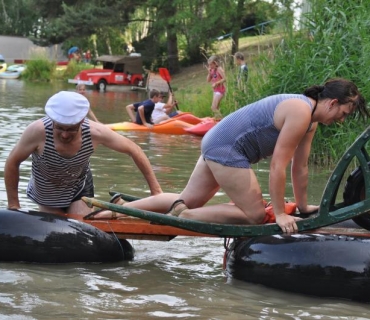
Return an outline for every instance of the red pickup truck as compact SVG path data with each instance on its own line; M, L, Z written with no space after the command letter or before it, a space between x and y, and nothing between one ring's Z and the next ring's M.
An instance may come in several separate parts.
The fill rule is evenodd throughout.
M105 91L108 85L124 85L136 87L144 87L144 80L142 63L142 59L140 55L130 56L117 56L105 55L97 58L96 62L102 62L104 68L98 68L83 70L72 79L67 82L76 84L81 83L88 85L93 85L98 90Z

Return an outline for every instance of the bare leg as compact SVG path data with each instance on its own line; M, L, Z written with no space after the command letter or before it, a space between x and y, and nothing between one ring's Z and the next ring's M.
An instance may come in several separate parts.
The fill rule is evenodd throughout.
M163 193L158 195L148 197L138 200L130 202L126 202L122 205L126 207L136 208L141 210L152 211L162 213L166 213L169 209L175 200L179 199L179 195L174 193ZM113 215L112 211L108 210L103 211L98 213L94 215L94 219L111 219ZM114 214L115 218L123 218L128 216L128 215L117 212Z
M214 113L216 117L222 117L222 115L219 110L219 106L221 101L223 97L223 95L216 93L214 93L213 98L212 104L211 108Z
M194 208L205 205L214 195L218 191L219 187L211 172L202 157L200 157L191 176L187 185L181 194L168 193L164 193L157 195L148 197L135 201L125 203L125 206L137 208L143 210L158 212L164 213L168 211L174 201L182 198L190 207Z
M68 207L67 212L68 213L73 213L84 216L92 212L93 209L88 207L85 202L82 201L82 200L79 200L72 202L70 206Z
M83 216L87 215L88 214L93 210L87 206L82 200L78 200L71 203L71 204L66 211L64 209L45 206L43 205L39 205L39 210L43 212L48 212L50 213L62 215L67 214L72 214L70 213L77 214Z
M167 115L164 115L160 117L154 121L153 120L154 124L158 124L171 118Z
M216 193L220 189L219 185L215 179L212 172L209 168L202 156L198 159L197 163L185 188L180 195L178 199L183 199L189 208L196 208L204 206Z
M50 207L42 205L38 205L39 209L39 211L49 213L63 215L66 213L63 209L59 208Z
M168 211L172 204L175 200L179 199L179 194L171 193L164 193L148 197L138 200L130 202L126 202L123 206L135 208L143 210L152 211L162 213L164 213Z
M202 206L211 199L218 190L219 187L207 165L201 157L200 157L184 191L180 194L170 193L164 193L157 195L148 197L135 201L125 203L124 206L131 207L143 210L165 213L169 210L173 202L179 199L183 199L192 207L197 207Z
M192 209L191 202L189 202L190 209L182 212L179 217L207 222L241 224L257 224L262 222L265 214L262 198L262 194L256 177L252 169L237 168L227 167L208 160L207 164L215 179L235 204L220 204ZM186 204L188 200L184 199ZM185 196L181 198L187 198Z

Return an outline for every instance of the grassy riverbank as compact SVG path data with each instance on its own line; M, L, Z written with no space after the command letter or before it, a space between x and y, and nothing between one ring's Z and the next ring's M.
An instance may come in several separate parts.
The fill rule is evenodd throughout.
M249 67L249 80L243 93L235 92L236 69L231 54L231 39L219 41L216 45L214 54L216 54L221 58L225 72L227 81L227 93L221 104L221 110L224 116L230 113L256 99L260 98L258 87L261 79L260 66L258 60L259 54L269 55L273 53L275 47L281 40L281 35L268 35L264 36L246 37L240 39L239 50L244 54L246 63ZM172 77L171 84L178 100L181 109L185 111L190 111L201 117L213 115L211 111L212 93L211 85L206 80L207 75L206 62L205 56L204 63L182 68L180 72Z
M229 39L223 40L215 44L215 50L210 54L217 54L222 60L226 75L227 93L221 103L221 113L225 116L245 105L271 94L282 93L300 93L308 86L324 83L327 79L338 76L353 80L359 87L366 99L370 99L370 86L367 80L368 76L364 68L355 73L351 67L355 63L339 50L333 52L341 56L336 58L333 64L326 58L327 52L321 52L326 43L334 47L344 46L342 38L327 36L326 38L318 36L314 39L309 38L303 33L284 37L280 35L274 35L247 37L240 39L239 49L245 56L249 69L249 76L247 84L243 90L236 89L236 69L231 56L231 43ZM204 63L182 68L178 74L172 76L171 85L175 93L181 111L189 111L200 117L213 116L211 111L212 91L210 84L206 80L207 73L206 66L207 57L204 57ZM336 163L345 150L366 127L366 123L361 122L358 118L352 118L340 125L320 126L312 145L311 160L321 165L330 166ZM84 64L70 63L63 74L45 75L50 72L50 61L46 60L44 68L47 72L43 73L30 72L30 81L36 75L36 81L40 81L54 79L64 81L69 78L73 78L79 71L91 67ZM370 61L366 50L356 59L365 65L364 61ZM43 69L42 63L36 65L37 72ZM325 64L319 58L318 50L325 59ZM352 28L352 33L356 33L358 28ZM29 67L26 71L32 71ZM346 44L351 48L355 48Z

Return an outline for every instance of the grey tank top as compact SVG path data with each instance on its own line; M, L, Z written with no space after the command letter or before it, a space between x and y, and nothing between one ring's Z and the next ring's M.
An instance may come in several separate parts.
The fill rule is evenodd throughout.
M251 164L255 163L272 155L280 132L275 126L273 118L277 106L283 101L290 99L301 99L307 103L309 108L313 109L312 105L308 97L300 94L279 94L270 96L243 107L224 118L205 135L202 141L201 148L203 157L224 165L234 167L249 168Z
M94 150L91 138L89 122L87 117L82 124L82 143L81 148L76 155L70 158L64 158L55 150L53 135L53 121L48 117L42 118L45 128L46 137L44 150L42 154L32 153L32 172L27 191L27 196L38 204L53 207L62 208L70 206L73 199L84 187L87 173L90 165L90 157Z

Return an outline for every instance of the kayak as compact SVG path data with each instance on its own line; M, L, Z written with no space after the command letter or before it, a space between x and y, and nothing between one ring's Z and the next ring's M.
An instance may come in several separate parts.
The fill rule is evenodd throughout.
M207 120L205 120L191 127L185 129L186 132L192 134L200 136L204 136L208 131L216 125L218 121L211 118Z
M177 115L171 118L172 119L180 120L194 125L198 124L204 121L211 120L213 119L209 117L202 118L196 117L196 116L189 112L182 112Z
M21 71L9 71L7 70L3 72L0 72L0 78L3 79L18 79L21 75Z
M7 71L13 71L11 72L15 71L22 72L26 69L26 65L24 64L13 64L15 65L8 66L6 70Z
M196 116L189 112L182 112L167 120L155 125L150 129L142 125L140 125L130 122L120 122L118 123L106 124L109 128L115 131L145 131L158 133L173 134L189 134L204 135L212 126L211 125L215 120L209 117L200 118Z
M179 135L184 134L189 134L185 129L187 128L191 128L193 125L184 121L171 118L168 120L159 124L153 125L153 127L149 128L143 125L139 125L135 123L131 122L122 122L110 124L106 124L106 126L115 131L139 131L159 133L166 134L175 134Z
M7 64L4 62L0 62L0 73L4 72L7 68Z

